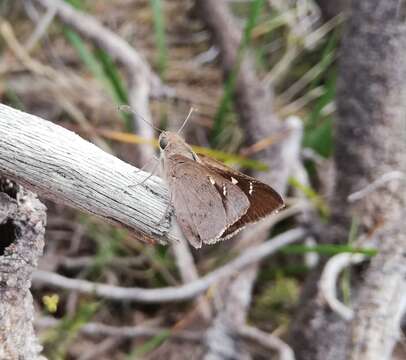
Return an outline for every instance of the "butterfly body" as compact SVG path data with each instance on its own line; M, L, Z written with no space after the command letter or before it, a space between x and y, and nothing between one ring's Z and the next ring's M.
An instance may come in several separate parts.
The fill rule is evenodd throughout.
M231 237L244 228L246 224L254 222L276 211L285 205L279 194L269 186L257 180L239 172L207 156L195 154L192 149L177 133L169 132L163 132L159 137L163 175L169 187L177 221L184 235L194 247L199 248L204 244L211 244Z

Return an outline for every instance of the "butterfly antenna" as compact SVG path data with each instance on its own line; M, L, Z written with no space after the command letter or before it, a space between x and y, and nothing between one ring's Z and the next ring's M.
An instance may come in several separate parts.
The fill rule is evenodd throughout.
M119 111L122 111L132 113L135 115L136 115L137 119L140 119L149 125L156 130L160 132L163 132L163 130L155 126L130 107L131 106L125 105L119 105L118 108Z
M184 128L191 116L194 111L196 111L196 109L192 107L191 107L187 116L180 128L177 132L178 134L181 133L181 132Z

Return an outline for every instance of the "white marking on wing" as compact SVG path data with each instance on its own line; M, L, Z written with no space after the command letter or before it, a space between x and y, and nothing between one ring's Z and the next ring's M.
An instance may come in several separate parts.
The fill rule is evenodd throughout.
M231 177L231 181L233 185L234 183L234 185L238 184L238 180L233 177Z

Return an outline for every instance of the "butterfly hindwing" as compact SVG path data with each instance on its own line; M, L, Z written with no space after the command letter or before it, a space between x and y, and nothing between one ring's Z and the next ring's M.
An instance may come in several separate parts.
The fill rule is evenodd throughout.
M211 158L204 155L198 154L198 157L201 163L208 169L217 173L239 187L244 193L250 201L250 206L246 213L236 222L232 225L224 232L223 237L226 238L230 237L244 227L248 223L255 222L280 209L284 206L284 202L280 195L271 187L262 182L255 179L233 169Z

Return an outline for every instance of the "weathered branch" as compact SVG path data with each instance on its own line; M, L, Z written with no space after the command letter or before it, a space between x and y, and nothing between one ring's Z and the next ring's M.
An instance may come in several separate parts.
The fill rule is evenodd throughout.
M33 329L34 310L30 291L32 270L36 267L39 257L42 253L44 244L44 237L46 218L45 206L39 201L33 193L26 191L22 188L18 188L10 182L6 183L4 177L0 181L0 359L30 359L37 360L44 359L40 354L42 349L35 336Z
M85 280L71 279L57 274L44 271L38 271L33 274L33 281L37 284L45 284L66 289L75 290L84 293L93 294L108 299L124 301L130 301L146 303L175 302L190 300L197 296L224 277L232 275L245 267L256 263L288 244L298 241L305 235L305 231L299 228L285 232L260 245L246 250L238 257L227 264L208 274L198 279L178 287L170 287L153 289L135 288L127 288L104 284L90 282Z
M219 295L219 301L223 304L212 326L208 331L207 342L208 351L206 355L206 359L221 359L227 356L237 358L242 356L238 345L231 335L237 329L245 324L246 317L251 299L252 290L258 269L257 265L251 267L228 282ZM253 144L281 129L281 125L272 112L273 96L272 89L264 85L256 75L254 61L246 53L240 64L235 87L234 103L240 118L240 122L245 134L245 139L248 144ZM226 77L237 67L237 55L241 39L242 29L238 27L226 1L208 0L195 0L199 15L211 32L216 43L220 50L223 71ZM283 194L285 191L290 171L298 159L302 130L300 121L296 118L290 118L285 125L289 133L284 142L266 149L258 156L262 161L267 163L272 170L269 174L259 173L253 175L270 184ZM254 239L248 231L243 232L238 245L243 248ZM255 236L255 243L260 243L267 238L267 228Z
M100 217L107 221L119 224L131 230L140 239L166 242L177 238L171 230L171 213L163 220L168 203L168 193L160 178L154 176L140 184L149 174L134 167L105 152L66 129L37 117L0 104L0 173L28 187L41 196L69 205Z
M401 321L406 311L406 227L405 220L406 212L403 211L392 221L377 234L380 245L380 252L373 258L365 276L365 281L362 285L356 304L352 326L350 351L346 359L357 360L367 359L371 360L392 359L392 352L397 341L401 340Z
M300 359L325 360L358 359L390 359L400 325L400 315L404 310L404 301L400 293L404 293L406 278L404 209L406 205L406 185L402 175L406 169L406 111L405 106L406 86L404 80L406 76L406 41L404 21L404 4L396 0L381 1L377 0L352 1L350 17L343 37L339 69L337 110L339 115L336 126L335 153L336 183L331 204L332 213L331 224L320 238L325 243L343 243L347 241L351 223L359 223L358 246L377 238L378 255L374 257L364 275L358 278L352 291L354 315L351 325L352 331L348 331L349 324L318 300L317 282L320 274L314 273L307 281L300 310L292 326L291 341ZM389 178L386 174L399 174Z

